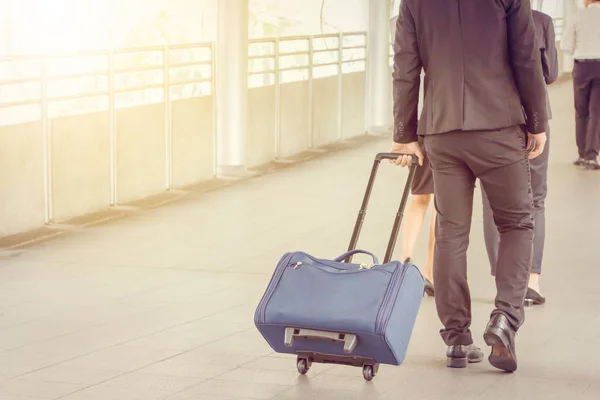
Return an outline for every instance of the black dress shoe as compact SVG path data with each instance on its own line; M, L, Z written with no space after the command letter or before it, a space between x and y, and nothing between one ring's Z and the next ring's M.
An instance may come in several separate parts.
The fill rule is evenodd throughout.
M424 290L427 295L431 297L434 297L435 295L434 287L432 283L426 278L425 279L425 286Z
M480 348L472 344L470 345L460 345L448 346L446 354L447 356L447 366L451 368L466 368L469 363L477 363L482 361L483 357L483 353Z
M600 165L597 159L592 159L594 160L587 160L585 164L585 168L588 170L600 170Z
M572 163L576 166L584 166L586 164L586 160L582 156L578 156L580 157L575 161Z
M541 305L545 304L546 300L545 297L536 291L530 288L528 288L526 294L525 301L525 305L528 306L537 305Z
M517 368L517 361L515 349L515 344L514 340L515 334L514 330L512 329L506 316L501 314L492 316L484 333L484 339L487 345L491 346L491 353L489 357L489 361L491 365L499 369L509 372L514 372Z

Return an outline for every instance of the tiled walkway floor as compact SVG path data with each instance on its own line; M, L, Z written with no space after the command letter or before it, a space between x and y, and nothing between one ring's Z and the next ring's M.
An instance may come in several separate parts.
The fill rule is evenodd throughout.
M297 376L294 359L273 354L253 326L253 313L279 257L288 250L304 250L323 257L338 256L346 247L374 152L388 150L387 139L320 159L100 227L93 228L16 253L0 255L0 400L66 399L73 400L370 399L446 400L495 399L593 400L600 398L600 317L598 295L600 249L596 234L599 217L600 173L579 171L570 165L574 152L570 82L552 88L555 116L553 123L547 246L543 280L548 305L528 311L527 321L518 338L519 371L512 375L500 374L485 362L465 370L445 369L444 346L438 335L439 324L431 298L424 300L404 366L383 367L374 382L364 383L359 369L315 365L306 378ZM384 164L360 245L382 254L406 172ZM480 204L476 206L469 257L474 314L474 331L478 345L492 305L495 285L490 277L482 237ZM424 250L427 237L424 232L419 243L420 255Z

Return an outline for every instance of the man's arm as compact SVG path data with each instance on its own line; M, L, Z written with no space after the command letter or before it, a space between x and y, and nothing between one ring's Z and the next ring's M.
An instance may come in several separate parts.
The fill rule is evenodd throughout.
M511 61L522 104L527 120L527 128L530 134L545 133L547 124L547 120L545 83L543 75L540 50L536 39L535 28L530 4L530 0L512 0L507 10L507 21L509 45Z
M418 119L418 107L420 80L422 65L418 49L415 24L406 1L402 1L396 25L394 48L393 87L393 93L394 103L393 107L394 121L394 142L402 144L415 142L419 139L417 135Z
M547 85L552 84L558 78L559 70L558 54L556 44L555 32L553 22L551 18L549 18L547 28L545 32L545 49L542 60L544 69L544 76Z
M572 55L575 49L575 41L576 37L575 32L575 21L570 20L566 26L562 34L561 43L561 48L563 52L567 54Z

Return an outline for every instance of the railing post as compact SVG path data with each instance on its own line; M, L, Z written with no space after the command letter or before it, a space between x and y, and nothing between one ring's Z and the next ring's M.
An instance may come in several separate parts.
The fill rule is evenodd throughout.
M280 50L280 41L279 37L276 37L274 43L274 142L274 152L275 160L278 160L281 156L281 106L281 96L280 73L280 62L279 58Z
M44 224L50 224L53 218L52 189L52 156L51 129L48 116L48 82L47 67L46 63L47 59L44 57L40 57L40 74L41 96L40 102L41 110L41 118L43 146L43 166L44 206Z
M219 102L218 101L216 78L217 70L216 65L217 47L214 41L210 46L211 58L211 91L213 112L212 113L213 121L212 125L213 145L213 178L217 177L218 171L219 160L218 153L218 131L217 127L218 117L217 107Z
M342 140L343 136L343 47L343 40L344 36L341 31L338 36L338 94L338 140Z
M313 66L314 62L314 37L309 35L308 40L308 58L309 56L308 65L308 103L309 101L308 108L309 129L308 134L308 149L312 149L314 146L314 107L313 96L314 90L313 86L314 76L314 70Z
M173 188L172 177L173 154L172 149L172 108L170 92L170 52L168 43L164 45L163 52L163 75L165 111L165 146L166 156L165 161L166 183L166 190L170 190Z
M110 170L110 206L116 206L118 201L117 184L117 124L116 105L115 82L115 75L114 71L115 67L114 58L114 51L112 45L107 54L108 84L109 121L109 135L110 157L109 156Z

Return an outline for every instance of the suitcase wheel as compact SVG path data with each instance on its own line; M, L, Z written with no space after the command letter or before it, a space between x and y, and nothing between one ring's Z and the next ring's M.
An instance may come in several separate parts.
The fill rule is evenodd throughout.
M371 365L364 365L363 368L363 376L366 381L372 381L373 379L376 375L376 373L373 366Z
M305 375L309 370L311 366L311 362L308 359L299 357L297 359L297 369L300 374Z

